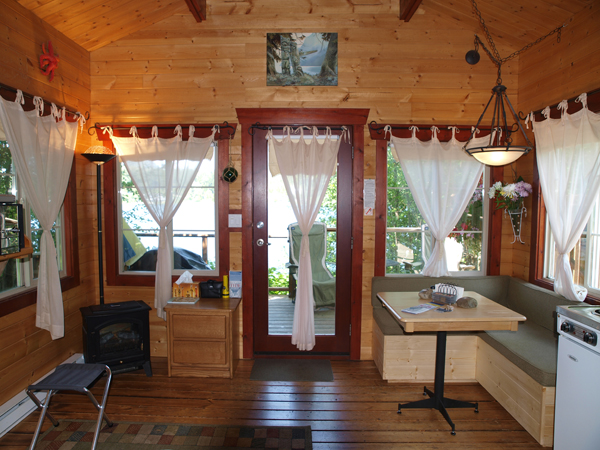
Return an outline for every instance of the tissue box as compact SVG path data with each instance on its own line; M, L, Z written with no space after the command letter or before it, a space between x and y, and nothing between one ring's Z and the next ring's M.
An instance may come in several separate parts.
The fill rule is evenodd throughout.
M185 297L198 298L200 297L199 282L194 282L190 283L183 283L178 284L173 282L173 297Z

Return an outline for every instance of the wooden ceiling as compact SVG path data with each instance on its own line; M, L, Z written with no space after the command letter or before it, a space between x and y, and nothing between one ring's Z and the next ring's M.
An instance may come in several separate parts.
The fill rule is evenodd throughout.
M176 14L192 14L185 0L15 0L88 51L93 51ZM477 5L494 39L517 50L534 41L568 20L595 0L478 0ZM422 0L417 13L438 15L453 20L460 26L484 37L470 0ZM250 10L259 7L261 3L278 3L278 8L285 8L286 1L260 0L236 0L236 5L247 3ZM377 0L382 4L392 4L392 10L400 13L400 4L407 0ZM307 11L318 11L319 2L324 0L303 0L306 4ZM210 21L211 6L231 0L208 0L206 7L207 20ZM340 6L346 8L348 4L364 4L365 0L334 0L340 2ZM331 8L332 0L326 0L327 6ZM399 19L399 26L405 26Z

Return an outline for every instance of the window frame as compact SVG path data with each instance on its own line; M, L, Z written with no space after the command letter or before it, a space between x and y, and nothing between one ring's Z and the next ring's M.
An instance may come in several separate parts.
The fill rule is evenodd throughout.
M63 293L80 285L78 226L77 221L77 193L76 168L79 157L75 155L63 204L63 228L65 256L64 267L66 275L60 278L61 290ZM0 299L0 317L4 316L36 303L37 301L37 284L27 289L21 289L13 295L9 295Z
M140 272L120 273L119 250L118 246L120 241L116 232L119 228L119 221L121 217L119 213L117 165L119 158L114 158L103 166L104 248L106 256L106 263L105 270L107 286L138 286L155 287L155 272ZM217 155L217 181L218 223L217 229L218 275L211 271L211 275L194 275L194 281L202 281L210 279L220 279L229 272L229 235L228 231L229 197L229 184L220 175L229 162L230 143L235 133L237 124L221 123L219 132L215 133L215 140L218 144ZM134 124L97 124L96 129L106 126L112 126L114 136L129 137L129 130ZM162 138L172 138L174 129L178 124L159 124L158 136ZM211 135L213 124L193 124L196 128L195 137L207 137ZM144 124L135 124L136 125L140 138L150 138L152 125ZM101 133L98 137L104 146L114 151L114 147L108 134ZM188 139L189 124L180 124L182 128L182 136L184 140ZM176 281L180 276L176 274L172 276L172 281ZM233 127L231 136L226 128L226 126Z
M554 282L547 278L544 278L544 262L546 239L546 209L543 198L539 176L539 172L536 158L534 158L533 170L532 195L532 226L531 235L532 243L530 251L529 280L531 283L549 290L554 290ZM600 112L600 89L588 95L587 100L589 110L596 113ZM572 114L580 110L582 107L581 103L576 103L573 98L568 100L568 114ZM585 302L591 304L600 305L600 296L593 295L588 292ZM550 110L550 118L560 118L561 112L555 108L558 105L553 105ZM536 121L545 120L540 111L534 113Z
M375 247L374 276L389 276L400 277L408 275L399 274L387 275L386 270L387 197L387 148L389 140L389 134L383 131L383 127L374 127L372 123L369 127L371 139L376 140L376 171L375 230ZM488 203L487 228L487 240L485 244L487 252L484 271L486 275L500 275L500 265L502 212L493 208ZM503 167L490 167L487 186L484 186L484 197L490 185L503 179ZM414 124L391 124L393 136L407 138L412 136L412 132L409 128ZM415 125L420 130L415 134L420 140L425 141L431 139L431 124L425 125ZM448 125L435 125L439 128L438 139L442 142L450 141L453 132L448 129ZM462 125L456 134L456 138L465 142L470 134L470 126ZM489 135L489 127L480 127L481 132L478 137ZM481 272L470 274L466 272L459 276L474 276L481 275Z
M65 256L65 276L60 277L61 289L63 293L80 285L79 249L77 207L77 162L82 159L75 151L68 184L63 203L63 228ZM37 303L37 284L27 289L22 289L12 295L8 295L0 299L0 318ZM14 101L16 97L16 90L4 85L0 87L0 92L3 98L9 101ZM33 96L24 92L24 109L28 111L34 109ZM44 100L44 108L43 115L50 114L50 103ZM67 111L67 119L71 119L74 113ZM55 103L60 110L62 105Z

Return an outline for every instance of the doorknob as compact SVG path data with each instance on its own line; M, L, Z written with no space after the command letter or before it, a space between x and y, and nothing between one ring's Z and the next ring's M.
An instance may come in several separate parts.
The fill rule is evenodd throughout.
M258 246L263 246L264 244L264 240L262 239L258 239L256 243L257 243Z
M257 226L258 229L262 229L264 226L264 222L260 221L259 221L256 226Z

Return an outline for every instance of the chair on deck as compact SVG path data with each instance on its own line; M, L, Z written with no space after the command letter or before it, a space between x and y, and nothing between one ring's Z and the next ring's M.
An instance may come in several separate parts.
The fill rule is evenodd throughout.
M99 412L92 445L92 450L96 448L103 419L106 420L108 426L114 425L108 418L105 413L105 408L109 389L112 377L112 373L109 367L103 364L62 364L57 367L54 372L36 384L28 387L26 393L34 402L41 411L40 417L29 449L34 450L38 438L46 415L48 416L54 426L59 426L58 422L51 414L47 412L50 401L53 395L60 391L74 391L86 394ZM102 404L98 403L93 395L89 390L106 372L107 377ZM41 402L34 393L38 391L47 391L45 399Z
M309 233L309 248L310 252L313 282L313 294L315 302L315 308L335 306L336 292L336 280L327 267L325 262L327 246L327 228L326 224L319 222L315 222ZM297 223L293 223L288 226L288 238L290 253L290 263L286 265L290 270L290 277L297 281L297 272L300 254L300 247L302 235L300 228ZM295 288L289 295L295 299Z

